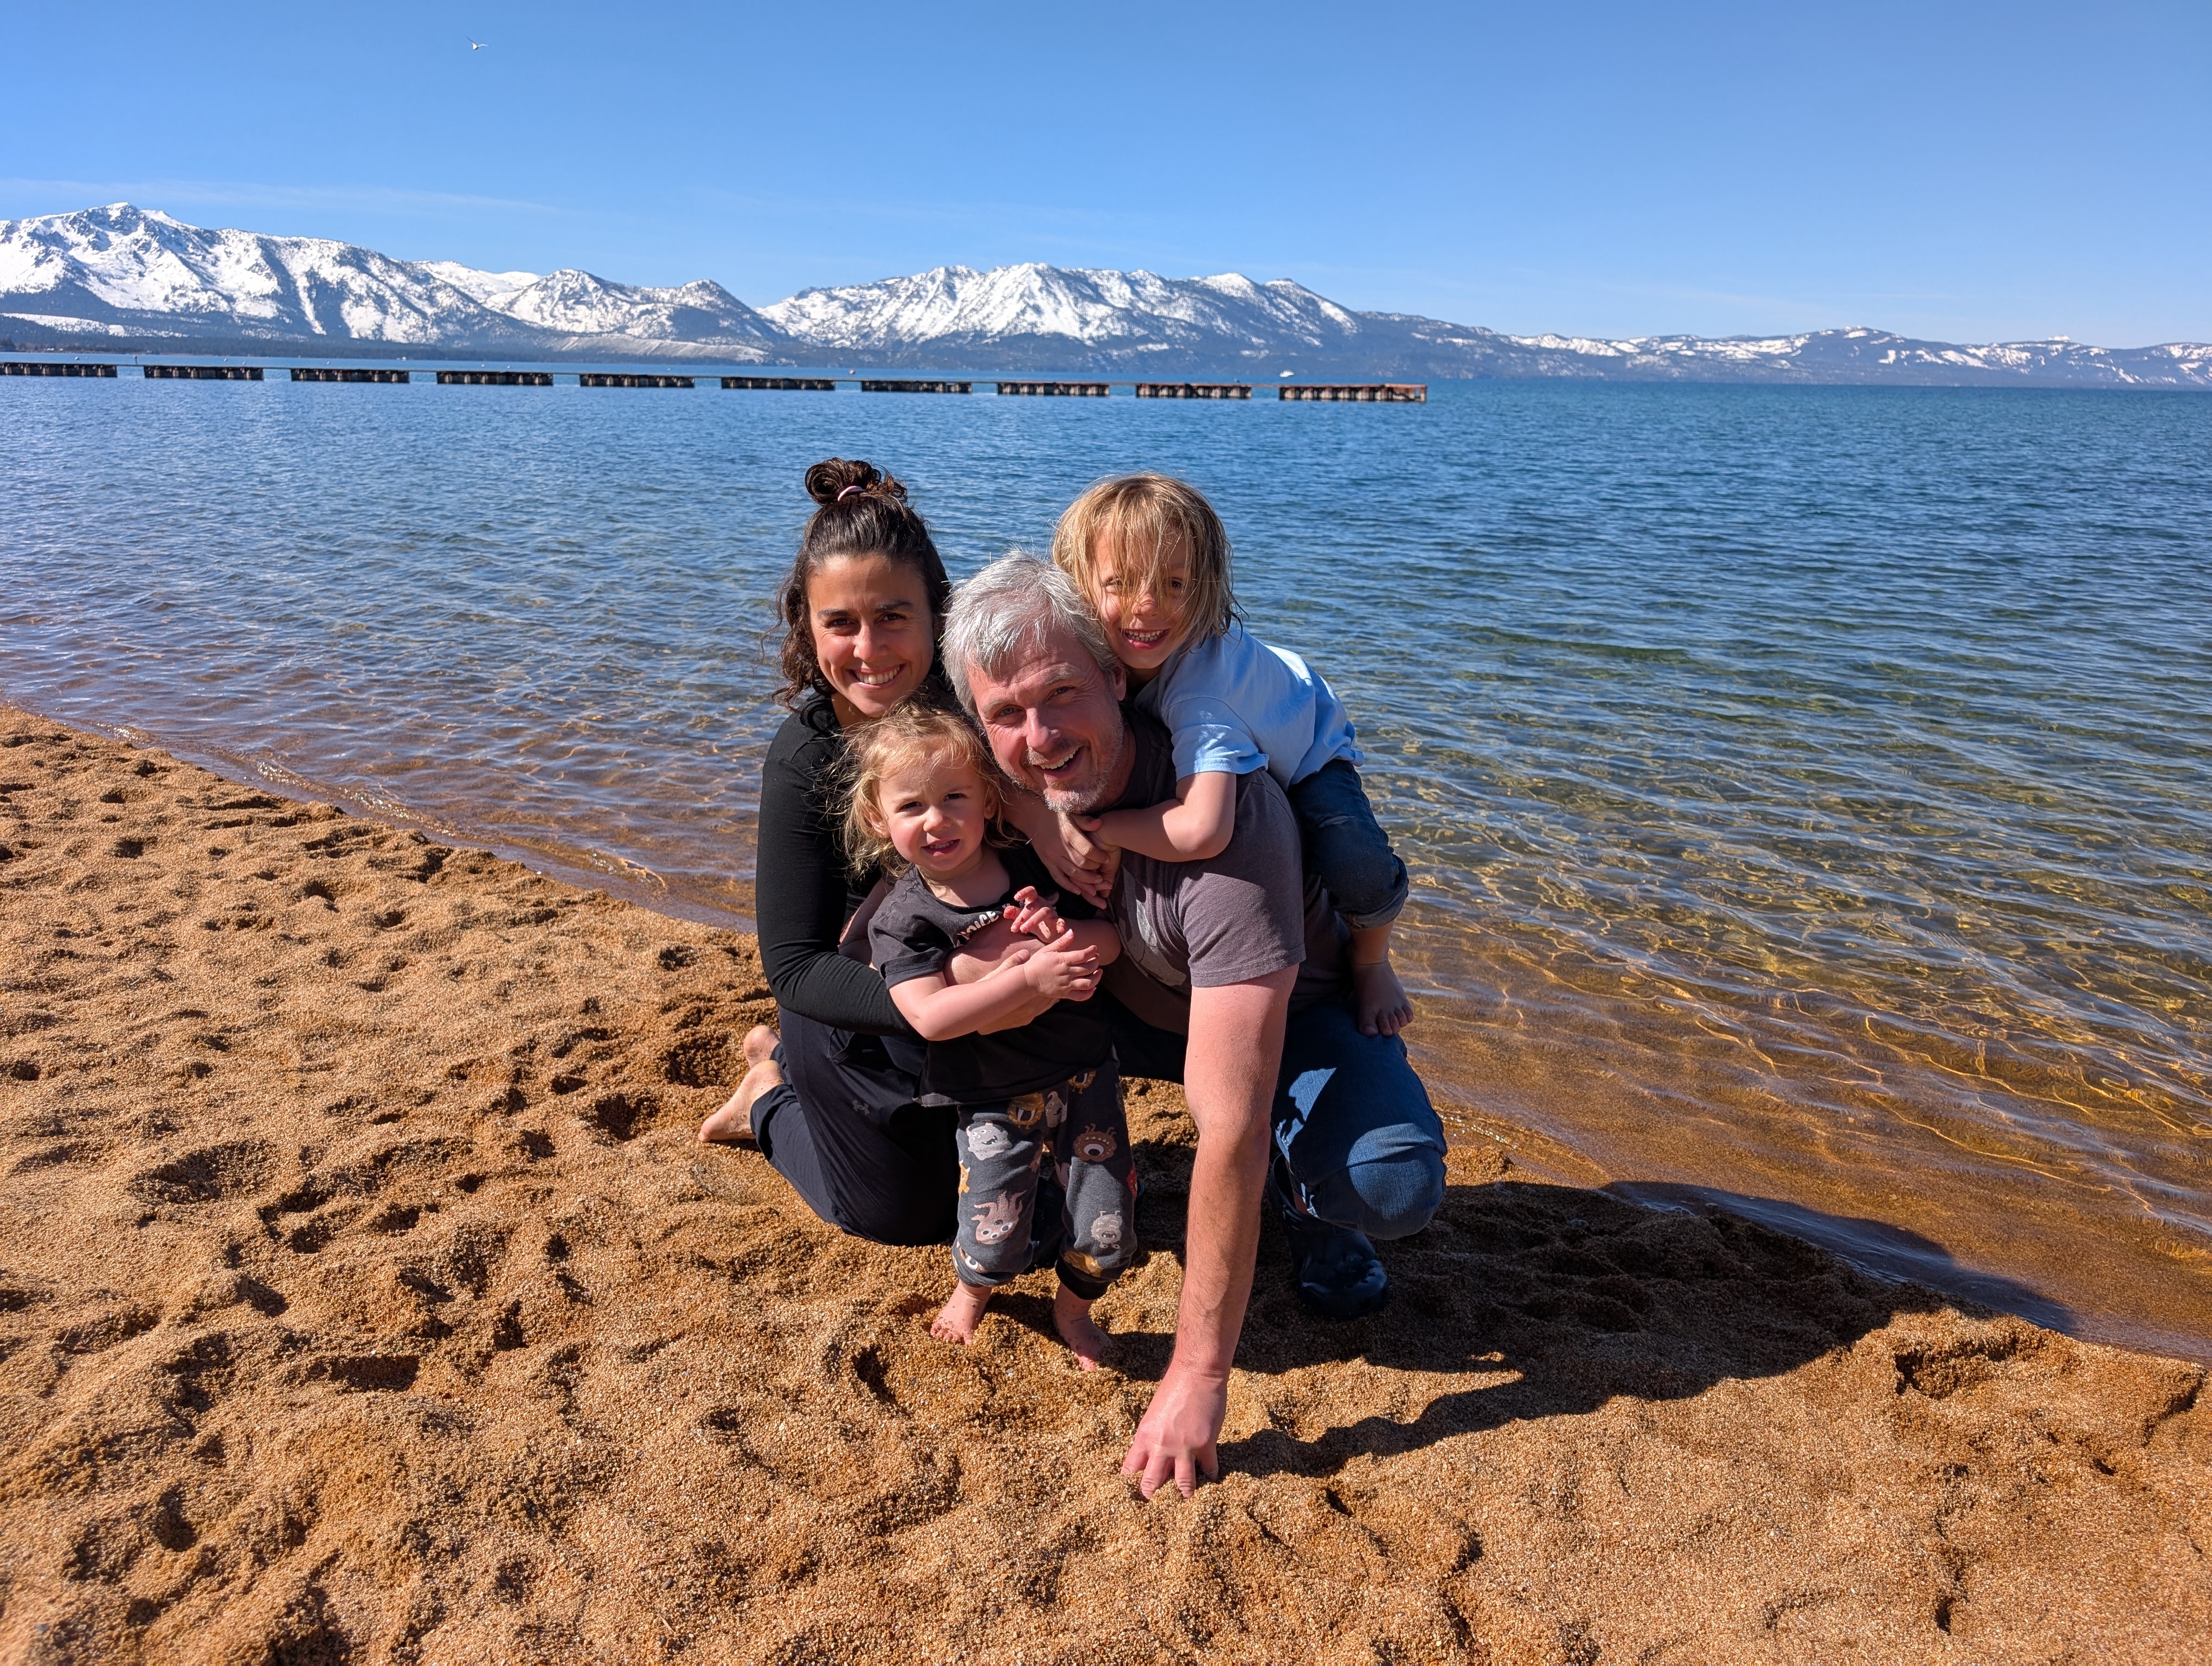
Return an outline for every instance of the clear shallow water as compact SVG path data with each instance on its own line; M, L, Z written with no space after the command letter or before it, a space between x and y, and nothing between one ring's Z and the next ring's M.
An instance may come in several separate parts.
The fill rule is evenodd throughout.
M776 722L761 630L805 509L799 473L823 454L867 455L908 478L957 576L1015 543L1042 548L1059 507L1098 475L1144 465L1186 473L1214 496L1238 545L1240 595L1255 625L1319 663L1361 722L1373 792L1418 875L1404 957L1425 996L1415 1050L1443 1101L1539 1131L1536 1160L1663 1201L1717 1195L1847 1250L2094 1335L2212 1356L2212 401L2187 394L1439 386L1426 407L1322 406L655 391L142 382L0 381L0 697L582 871L666 908L744 918L757 760Z

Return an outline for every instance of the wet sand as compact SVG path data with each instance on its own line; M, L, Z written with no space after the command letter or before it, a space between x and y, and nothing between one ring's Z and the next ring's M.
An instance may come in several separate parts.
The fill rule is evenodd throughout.
M932 1342L926 1321L948 1286L942 1251L875 1249L820 1225L753 1152L696 1147L691 1130L736 1073L736 1037L771 1011L750 941L0 708L0 1659L12 1661L2148 1661L2192 1658L2212 1628L2212 1422L2198 1366L2100 1347L1856 1273L1811 1245L1723 1213L1656 1210L1533 1177L1506 1125L1462 1119L1443 1215L1389 1255L1398 1296L1376 1319L1330 1327L1296 1307L1271 1232L1231 1399L1221 1485L1142 1504L1115 1470L1170 1347L1192 1132L1174 1089L1134 1092L1146 1259L1100 1306L1118 1368L1082 1376L1050 1335L1047 1277L1001 1298L968 1350Z

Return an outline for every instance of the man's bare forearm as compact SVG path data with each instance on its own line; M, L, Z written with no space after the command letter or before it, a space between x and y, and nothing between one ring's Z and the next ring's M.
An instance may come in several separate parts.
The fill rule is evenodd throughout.
M1273 1097L1294 968L1252 982L1194 992L1185 1066L1185 1091L1199 1135L1188 1204L1184 1272L1175 1353L1121 1466L1147 1499L1170 1481L1188 1497L1200 1481L1218 1475L1218 1437L1226 1409L1226 1386L1251 1289Z
M1257 1140L1240 1131L1232 1144L1226 1128L1200 1142L1192 1175L1183 1283L1180 1298L1174 1363L1178 1366L1225 1378L1231 1368L1251 1289L1259 1225L1258 1203L1265 1180L1265 1119Z
M1255 1255L1271 1111L1293 969L1251 983L1194 991L1185 1070L1185 1091L1199 1136L1189 1197L1184 1276L1175 1361L1186 1368L1225 1376L1233 1358L1249 1294Z

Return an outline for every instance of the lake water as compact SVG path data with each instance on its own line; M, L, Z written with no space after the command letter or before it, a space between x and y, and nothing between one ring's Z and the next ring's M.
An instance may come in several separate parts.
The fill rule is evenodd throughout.
M804 465L827 454L869 457L907 478L957 577L1012 545L1043 548L1059 508L1101 474L1151 466L1192 477L1224 512L1251 623L1322 667L1358 721L1376 804L1417 876L1401 954L1421 999L1415 1055L1466 1138L1507 1137L1537 1167L1668 1203L1718 1199L1852 1254L2094 1337L2212 1357L2212 400L2193 394L1455 385L1415 407L665 391L152 382L0 380L0 699L531 858L678 911L745 922L757 762L776 723L762 629L805 514Z

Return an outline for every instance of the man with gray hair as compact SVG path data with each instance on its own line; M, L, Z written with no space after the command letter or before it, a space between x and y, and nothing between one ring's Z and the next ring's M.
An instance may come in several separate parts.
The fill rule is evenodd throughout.
M1197 1131L1176 1352L1123 1464L1147 1497L1170 1479L1188 1495L1199 1476L1215 1477L1227 1379L1250 1291L1263 1195L1286 1228L1298 1293L1325 1315L1350 1317L1380 1306L1389 1283L1371 1240L1401 1237L1425 1227L1443 1198L1444 1132L1397 1038L1360 1034L1352 1010L1342 927L1320 885L1304 875L1297 824L1281 787L1264 769L1238 776L1234 833L1218 857L1172 864L1124 851L1110 879L1110 909L1124 945L1103 994L1123 1073L1182 1081ZM942 638L941 662L1006 775L1062 817L1080 818L1174 798L1174 759L1167 730L1146 713L1123 708L1126 674L1077 587L1051 563L1018 553L1002 558L955 590Z

